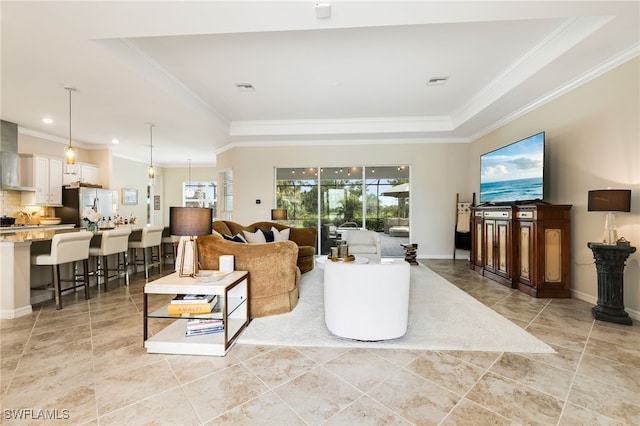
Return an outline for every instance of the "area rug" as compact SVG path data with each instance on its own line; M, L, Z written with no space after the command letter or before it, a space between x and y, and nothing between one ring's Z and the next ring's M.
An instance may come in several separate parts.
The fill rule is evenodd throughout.
M555 353L553 349L521 328L475 299L423 265L413 265L411 269L410 306L408 330L405 336L397 339L375 342L364 342L341 338L331 334L325 326L323 304L323 270L317 268L303 275L300 284L300 298L297 307L290 313L253 319L236 342L243 344L295 346L381 348L429 350L485 351L531 353Z

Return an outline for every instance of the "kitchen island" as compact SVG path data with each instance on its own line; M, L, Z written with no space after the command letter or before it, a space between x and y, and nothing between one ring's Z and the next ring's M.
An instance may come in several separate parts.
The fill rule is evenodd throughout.
M69 225L32 226L5 228L0 234L0 319L10 319L30 314L32 310L30 299L31 264L30 264L31 246L33 242L42 241L50 241L56 233L67 232L78 232L79 229L74 228L75 224Z
M56 233L77 232L84 228L75 228L74 224L60 225L14 227L3 229L0 235L0 319L9 319L29 315L32 311L32 291L31 286L32 282L30 258L32 253L32 248L38 250L46 247ZM35 303L54 297L52 291L50 297L36 299ZM141 230L143 226L133 225L133 231ZM98 236L102 233L98 231L94 234Z

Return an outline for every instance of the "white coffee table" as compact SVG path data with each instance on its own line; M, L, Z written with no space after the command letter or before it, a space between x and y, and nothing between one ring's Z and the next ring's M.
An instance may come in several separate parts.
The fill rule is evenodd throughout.
M321 255L316 258L316 264L320 269L324 269L324 264L328 261L328 255ZM364 264L369 263L369 259L365 257L359 256L355 256L355 260L348 262L342 262L349 264L353 263L358 264Z

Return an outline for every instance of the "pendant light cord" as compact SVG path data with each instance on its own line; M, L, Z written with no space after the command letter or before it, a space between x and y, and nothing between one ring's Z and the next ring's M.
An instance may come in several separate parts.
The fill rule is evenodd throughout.
M152 137L153 129L154 125L151 123L149 124L150 130L150 166L153 167L153 135Z
M72 118L71 99L71 93L73 89L70 87L67 88L69 95L69 146L71 149L72 145L72 129L71 125L72 121L71 116Z

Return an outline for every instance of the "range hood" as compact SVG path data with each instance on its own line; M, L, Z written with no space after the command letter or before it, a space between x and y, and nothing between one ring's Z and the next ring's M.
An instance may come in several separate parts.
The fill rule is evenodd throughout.
M28 191L36 191L31 187L20 186L20 177L18 149L18 127L16 123L0 120L0 134L1 138L0 143L0 189L5 190Z

